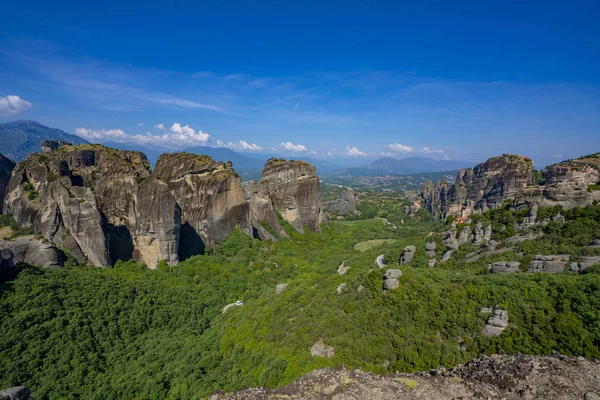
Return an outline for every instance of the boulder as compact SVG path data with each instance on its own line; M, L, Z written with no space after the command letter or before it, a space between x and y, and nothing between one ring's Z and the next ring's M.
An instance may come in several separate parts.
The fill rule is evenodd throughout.
M440 259L440 263L446 263L451 257L455 250L447 250L444 254L441 260Z
M0 400L28 400L32 399L30 390L24 386L18 386L14 387L0 391Z
M347 283L342 283L337 287L336 291L338 295L345 291L346 287L347 287Z
M384 279L397 279L401 277L402 275L402 271L397 269L390 269L386 271L384 275Z
M392 278L388 279L385 279L383 282L383 289L384 291L397 289L399 287L399 283L398 279Z
M499 261L489 265L489 268L492 273L502 273L507 274L512 273L519 272L520 262L513 262Z
M330 358L334 356L335 354L334 347L325 345L323 341L321 340L311 346L310 352L312 356L317 357L321 357Z
M15 267L18 263L23 263L48 268L62 267L65 257L64 253L53 244L48 242L45 243L39 240L25 239L18 239L11 241L0 240L0 251L2 254L2 263L9 262Z
M437 259L433 258L428 261L428 266L431 267L435 266L436 260Z
M449 230L442 233L443 239L443 243L447 248L449 250L454 250L458 249L459 245L459 244L456 238L456 231L454 230Z
M345 274L350 268L349 266L345 266L345 260L338 268L338 274L341 275Z
M471 234L471 228L467 226L465 226L462 230L457 241L459 247L465 245L463 244L467 244L470 238Z
M400 257L399 262L401 265L404 264L411 262L413 260L416 250L416 246L412 245L411 245L404 248L401 256Z
M494 308L492 315L488 319L482 333L486 336L491 337L496 337L501 335L508 325L508 315L507 311L498 308Z
M276 287L276 294L281 294L288 286L287 282L282 284L278 284Z
M428 251L435 251L437 247L437 246L436 242L427 242L425 246L427 252Z

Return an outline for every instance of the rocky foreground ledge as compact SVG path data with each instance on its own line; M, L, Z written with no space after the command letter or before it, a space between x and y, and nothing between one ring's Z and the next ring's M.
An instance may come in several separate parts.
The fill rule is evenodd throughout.
M339 369L321 369L307 374L285 387L271 390L260 388L247 390L227 395L215 392L208 400L315 399L339 400L428 399L569 399L600 400L600 361L575 357L555 356L547 357L525 356L498 356L484 357L448 370L441 368L427 372L382 376L357 370Z

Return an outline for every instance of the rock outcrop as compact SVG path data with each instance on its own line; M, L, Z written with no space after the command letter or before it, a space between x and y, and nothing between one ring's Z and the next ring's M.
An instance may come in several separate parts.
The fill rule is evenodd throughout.
M12 172L16 164L11 160L7 158L0 154L0 213L2 213L5 195L11 178Z
M383 289L384 291L397 289L399 287L399 283L398 279L402 276L402 271L397 269L390 269L385 272L383 279Z
M249 182L245 185L246 197L250 205L252 225L259 237L265 236L262 224L265 224L277 234L282 237L289 237L279 221L278 215L286 221L298 232L304 233L304 226L315 232L321 232L320 224L323 217L321 206L321 196L320 183L314 166L306 162L292 160L288 161L281 159L271 158L266 162L261 179L257 182Z
M502 310L498 308L494 308L492 311L492 314L488 319L484 328L482 332L484 336L492 337L496 337L501 335L504 331L508 325L508 313L506 310Z
M333 214L342 215L353 214L359 216L361 213L356 208L360 203L357 193L351 188L348 188L343 191L338 199L326 201L323 202L323 210Z
M512 273L519 272L520 262L514 262L500 261L492 263L488 267L492 273L501 273L508 274Z
M0 391L0 400L28 400L32 399L30 390L24 386L18 386L14 387Z
M472 211L479 212L502 205L505 201L510 200L512 209L520 209L534 205L545 206L554 206L558 205L568 208L587 205L600 200L600 190L595 190L600 182L600 153L566 161L546 167L541 173L542 179L540 186L534 183L534 165L531 159L516 155L504 155L492 158L472 169L464 169L459 172L455 183L450 187L444 179L434 184L430 181L423 183L420 195L423 199L428 210L436 217L454 216L465 219ZM524 221L524 228L535 222L535 212Z
M378 400L401 399L412 400L489 399L497 400L504 399L573 399L592 400L600 391L600 362L579 357L566 357L562 356L542 357L518 355L514 356L494 356L473 360L448 370L441 368L427 372L387 375L383 376L357 370L327 368L310 372L286 386L275 389L258 388L245 390L227 395L217 392L210 396L208 400L263 400L281 398L304 400L352 400L361 399Z
M403 264L410 263L413 259L416 252L416 246L412 245L411 245L404 248L399 260L399 264L401 265Z
M429 257L435 257L436 255L437 244L434 242L427 242L425 248L426 248L426 252Z
M334 356L335 355L335 351L334 347L326 345L325 345L323 341L319 341L314 344L310 347L310 352L313 357L321 357L330 358Z
M39 240L31 239L17 239L10 241L0 240L0 254L2 254L2 270L6 267L15 266L19 263L23 263L48 268L62 267L65 259L64 253L53 244L49 242L45 243Z
M118 259L143 261L152 269L160 259L175 264L182 258L201 253L206 246L212 246L222 240L237 227L251 235L250 215L239 177L229 163L219 163L206 156L199 156L185 153L165 154L159 158L154 172L150 173L150 166L144 154L139 152L114 150L98 145L71 146L67 144L46 143L44 147L48 152L32 154L13 171L5 202L6 212L12 214L20 225L41 233L47 240L64 246L79 261L98 266L109 266Z
M534 259L530 262L528 268L528 272L533 273L541 272L554 273L562 272L566 267L570 257L569 255L536 255Z

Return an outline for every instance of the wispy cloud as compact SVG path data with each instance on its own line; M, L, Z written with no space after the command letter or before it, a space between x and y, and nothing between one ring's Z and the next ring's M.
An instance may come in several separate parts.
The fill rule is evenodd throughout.
M300 103L297 103L295 107L294 107L292 111L295 112L298 108L300 105Z
M346 145L346 147L344 151L339 151L335 149L331 149L327 152L327 156L331 157L341 155L341 156L358 157L368 157L371 155L366 152L360 150L355 146Z
M410 146L397 143L394 143L387 145L386 148L393 152L400 153L407 153L414 152L414 148Z
M225 143L220 140L217 140L216 145L218 147L222 147L240 151L247 151L251 152L256 151L262 151L263 148L254 143L249 143L243 140L239 140L238 142L231 142Z
M28 110L32 107L31 103L15 95L9 95L5 97L0 97L0 116L10 116L18 114Z

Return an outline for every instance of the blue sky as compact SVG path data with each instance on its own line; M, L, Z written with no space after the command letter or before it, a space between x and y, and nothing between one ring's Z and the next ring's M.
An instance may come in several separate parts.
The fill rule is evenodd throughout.
M3 4L0 19L0 120L30 119L99 141L128 141L180 149L190 145L222 146L249 152L276 152L288 155L355 159L358 164L387 154L396 157L424 155L434 158L479 161L507 151L531 156L540 165L600 150L600 4L596 1L541 2L522 1L450 2L197 2L188 5L178 1L129 4L110 2L35 2Z

